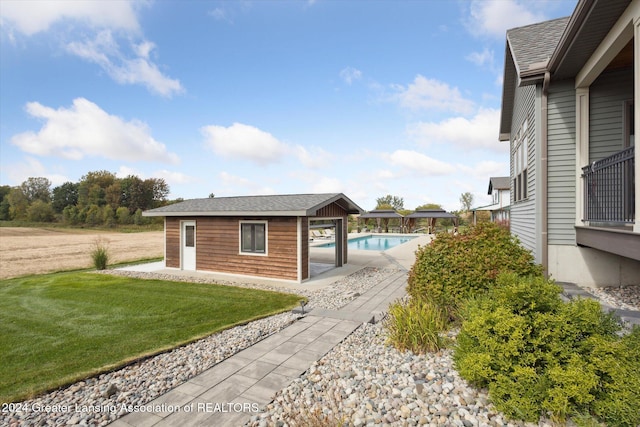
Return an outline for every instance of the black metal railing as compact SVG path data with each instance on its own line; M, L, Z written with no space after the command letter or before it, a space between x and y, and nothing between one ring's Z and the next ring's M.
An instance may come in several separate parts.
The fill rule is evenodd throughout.
M623 225L635 222L635 182L634 147L632 146L603 159L582 168L583 172L582 176L584 187L584 215L583 220L592 223L602 223L606 225Z

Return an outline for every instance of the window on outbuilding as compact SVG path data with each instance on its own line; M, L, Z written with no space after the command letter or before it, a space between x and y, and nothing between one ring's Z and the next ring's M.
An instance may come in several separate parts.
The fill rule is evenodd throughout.
M240 222L240 235L241 233L240 249L241 253L256 254L266 254L267 250L267 226L266 222Z

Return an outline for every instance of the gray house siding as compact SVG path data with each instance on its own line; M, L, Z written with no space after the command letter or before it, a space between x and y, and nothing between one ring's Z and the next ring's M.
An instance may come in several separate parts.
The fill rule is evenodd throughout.
M600 160L624 149L623 123L624 117L623 113L624 103L633 99L633 68L626 68L601 74L590 87L589 98L590 107L589 156L590 162Z
M536 193L535 182L536 170L535 166L536 146L536 125L535 120L536 86L525 86L516 89L511 132L513 138L526 120L528 120L528 151L527 156L528 160L527 171L527 199L515 202L513 198L515 193L512 179L511 183L511 208L510 225L512 233L517 236L524 247L536 254L536 228L535 199ZM515 177L513 158L515 147L511 140L510 161L511 177Z
M573 79L553 83L549 89L548 104L548 243L552 245L575 245L575 158L576 154L575 137L575 112L576 98Z

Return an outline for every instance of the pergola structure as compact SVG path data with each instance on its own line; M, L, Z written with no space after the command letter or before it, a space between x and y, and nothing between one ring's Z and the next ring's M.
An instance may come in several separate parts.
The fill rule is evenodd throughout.
M404 216L391 209L380 209L370 211L359 216L358 221L363 220L372 219L376 219L377 227L379 232L381 232L381 224L383 224L385 228L385 232L388 232L388 226L389 220L395 218L399 218L400 220L401 227L404 228Z
M454 227L454 231L457 231L458 225L458 217L441 209L426 209L422 210L418 210L410 214L405 217L405 224L411 232L416 226L417 219L428 219L428 231L430 235L435 231L435 227L437 219L449 218L453 220Z

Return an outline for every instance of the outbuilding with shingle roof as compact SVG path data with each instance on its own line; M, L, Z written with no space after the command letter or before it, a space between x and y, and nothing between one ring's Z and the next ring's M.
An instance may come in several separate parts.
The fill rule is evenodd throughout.
M336 267L347 263L347 218L349 214L360 214L364 211L342 193L300 194L227 197L188 200L144 212L143 216L160 216L165 218L165 267L171 268L270 278L301 282L310 278L309 239L309 222L318 220L335 225L336 255Z

